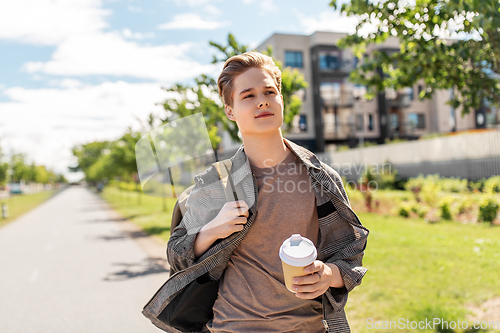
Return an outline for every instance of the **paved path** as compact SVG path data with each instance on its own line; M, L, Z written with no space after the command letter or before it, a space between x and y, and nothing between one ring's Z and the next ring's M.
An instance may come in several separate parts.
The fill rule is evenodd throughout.
M156 243L111 211L99 197L84 187L70 187L35 209L0 229L0 333L51 333L162 332L141 315L142 307L168 277L164 264L165 244Z

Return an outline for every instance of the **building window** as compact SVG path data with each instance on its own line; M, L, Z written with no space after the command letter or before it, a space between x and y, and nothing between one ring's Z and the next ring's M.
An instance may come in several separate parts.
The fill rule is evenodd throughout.
M390 123L389 121L390 129L393 131L399 132L399 117L397 113L391 113L389 117Z
M423 89L423 86L422 85L418 85L418 93L419 99L423 100L422 99L421 97L420 99L420 94Z
M328 50L330 51L322 50L324 51L319 51L319 60L320 70L336 70L340 69L340 52L337 50Z
M370 114L368 116L368 129L369 131L373 131L374 127L373 120L373 116L374 115Z
M320 85L320 95L322 99L324 105L331 106L340 104L341 94L341 84L338 82L322 82Z
M306 92L305 88L302 88L298 90L295 94L303 103L306 99Z
M363 121L363 114L357 114L356 117L355 121L356 131L361 132L359 131L363 131L364 126Z
M367 92L367 87L363 85L358 85L357 83L354 87L353 91L353 95L356 101L357 100L365 100L365 96Z
M425 129L425 114L410 113L408 116L409 121L412 126L417 129Z
M302 51L285 51L285 66L288 67L292 67L303 68L303 58Z
M306 115L302 114L301 113L299 120L299 128L301 132L306 132L307 130L307 119Z
M414 99L414 91L413 87L409 87L407 91L408 95L410 101L413 101Z

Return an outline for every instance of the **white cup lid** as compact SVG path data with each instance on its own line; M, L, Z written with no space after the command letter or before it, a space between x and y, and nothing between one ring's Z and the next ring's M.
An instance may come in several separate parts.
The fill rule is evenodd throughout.
M279 254L282 261L289 265L294 266L306 266L312 263L316 259L317 255L317 251L315 246L313 242L307 238L303 237L299 234L293 234L292 236L284 241L280 248Z

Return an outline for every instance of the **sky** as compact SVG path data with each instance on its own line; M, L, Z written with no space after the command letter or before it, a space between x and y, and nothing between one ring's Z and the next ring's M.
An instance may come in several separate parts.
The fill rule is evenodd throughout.
M73 181L82 177L82 173L69 173L68 167L78 164L71 150L74 146L98 140L116 140L129 128L140 130L140 120L145 121L151 112L163 117L165 111L159 104L169 96L163 88L178 83L190 84L202 73L217 78L223 64L211 65L212 56L218 52L208 44L210 40L226 46L228 32L234 34L239 43L255 47L274 33L310 34L316 31L354 32L354 21L341 15L328 6L329 1L271 0L57 0L0 0L0 146L6 158L13 153L25 153L30 162L45 166Z

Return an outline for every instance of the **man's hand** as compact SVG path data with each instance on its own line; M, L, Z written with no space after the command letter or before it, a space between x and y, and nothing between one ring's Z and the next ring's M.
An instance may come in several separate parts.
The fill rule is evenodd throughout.
M244 226L247 222L247 219L249 215L249 208L245 201L241 200L237 201L227 202L222 208L216 218L211 221L202 227L200 231L211 235L214 239L226 238L235 232L243 230Z
M344 283L339 270L335 264L326 264L318 260L316 260L310 265L304 268L304 272L309 275L298 277L294 277L292 281L292 290L296 291L296 296L305 299L313 299L325 293L330 287L339 288L343 287Z
M241 200L240 201L226 202L217 216L211 221L201 228L196 237L194 247L195 257L198 258L209 249L210 246L218 239L227 237L236 232L243 230L244 226L247 222L247 219L249 215L249 208L245 201Z

